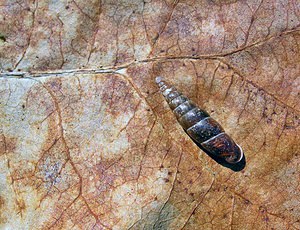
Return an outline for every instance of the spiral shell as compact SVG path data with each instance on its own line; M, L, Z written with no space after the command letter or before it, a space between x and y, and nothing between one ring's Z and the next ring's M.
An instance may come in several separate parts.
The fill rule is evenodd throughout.
M156 81L162 93L177 119L183 128L187 133L193 140L201 145L205 150L214 155L224 159L229 163L233 164L237 163L241 161L243 157L243 152L241 147L233 141L233 139L228 135L225 132L221 125L212 118L210 116L205 110L198 108L196 104L180 93L176 88L168 86L162 79L161 77L157 77Z

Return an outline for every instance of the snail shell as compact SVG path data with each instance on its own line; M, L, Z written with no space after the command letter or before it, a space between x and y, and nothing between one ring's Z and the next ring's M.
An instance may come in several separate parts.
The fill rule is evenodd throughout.
M176 88L168 86L162 79L161 77L157 77L156 81L162 93L177 119L183 128L187 133L194 141L198 143L206 150L210 153L224 159L229 163L233 164L237 163L241 161L243 157L243 152L241 147L233 141L233 139L228 135L225 132L221 125L212 118L210 116L205 110L198 108L196 104L180 93Z

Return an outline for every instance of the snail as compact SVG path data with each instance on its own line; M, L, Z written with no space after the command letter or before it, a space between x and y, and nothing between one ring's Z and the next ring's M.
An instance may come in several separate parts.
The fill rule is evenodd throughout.
M241 161L243 157L243 151L241 147L237 144L234 141L224 130L220 124L212 118L210 116L205 110L201 109L193 102L189 99L183 95L174 87L168 85L163 81L162 77L156 77L155 80L159 87L161 92L162 93L177 119L179 123L188 135L205 150L214 155L225 160L227 163L233 164L237 163Z

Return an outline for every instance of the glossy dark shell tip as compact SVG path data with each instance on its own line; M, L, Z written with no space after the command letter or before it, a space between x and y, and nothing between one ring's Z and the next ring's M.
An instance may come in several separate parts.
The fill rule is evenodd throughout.
M222 133L206 141L201 144L205 149L216 156L219 156L226 160L229 163L233 164L237 163L242 160L243 156L243 152L240 146L236 144L230 136L225 133Z
M174 87L167 84L161 76L155 77L155 81L159 88L166 101L169 105L177 119L183 128L187 133L196 143L200 144L203 149L215 156L218 157L231 164L235 164L239 162L243 159L243 151L241 147L235 143L233 139L228 135L219 123L212 118L210 116L205 110L198 108L196 104L183 95Z
M235 164L241 161L242 160L244 155L243 152L242 148L237 144L235 145L237 146L239 150L238 150L239 152L235 155L230 156L225 158L225 159L228 163Z

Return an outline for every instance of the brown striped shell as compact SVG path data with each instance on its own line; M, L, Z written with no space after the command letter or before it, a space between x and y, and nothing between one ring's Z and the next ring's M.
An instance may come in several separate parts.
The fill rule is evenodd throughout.
M156 83L158 84L159 88L176 117L178 121L186 132L193 140L201 145L205 150L214 155L221 158L225 159L229 163L234 164L240 162L243 157L243 152L241 147L233 141L233 139L228 135L225 132L221 125L212 118L210 116L205 110L198 108L196 104L183 95L174 87L170 87L163 81L161 77L156 77Z

